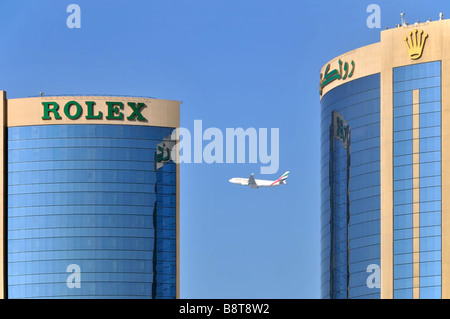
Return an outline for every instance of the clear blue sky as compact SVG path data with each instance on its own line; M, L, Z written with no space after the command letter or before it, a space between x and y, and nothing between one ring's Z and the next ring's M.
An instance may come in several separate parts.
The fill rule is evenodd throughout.
M181 173L181 298L320 298L320 172L319 123L320 109L318 87L320 67L327 61L344 52L378 41L380 29L368 29L366 7L373 2L381 6L381 29L400 23L400 12L405 12L408 22L436 20L440 11L450 18L448 0L435 1L295 0L72 0L1 0L0 5L0 89L7 91L9 98L27 97L44 91L46 95L73 94L118 94L144 96L183 101L181 112L181 126L192 129L195 118L203 121L203 127L234 128L280 128L280 171L272 176L259 176L259 164L184 164ZM292 171L287 185L281 188L252 190L227 183L229 178L239 176L246 177L253 172L260 178L276 179L286 170ZM66 8L71 2L81 6L81 29L68 29Z

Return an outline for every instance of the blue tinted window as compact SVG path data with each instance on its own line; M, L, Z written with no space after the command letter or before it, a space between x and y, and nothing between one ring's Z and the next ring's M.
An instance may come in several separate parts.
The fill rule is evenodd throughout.
M321 125L322 179L322 241L322 271L322 298L380 298L380 288L369 288L367 284L373 265L380 265L380 116L380 75L376 74L340 85L323 96L321 103L322 107ZM346 122L350 129L351 153L338 138L330 138L330 129L333 111L338 112Z
M394 180L394 278L409 277L415 276L420 278L420 298L440 298L441 272L441 141L441 68L440 61L428 63L411 65L394 69L394 93L393 130L394 138L393 142L394 164L393 170ZM420 274L412 273L413 227L419 227L420 233ZM411 287L401 280L394 280L394 298L412 298L412 292ZM420 202L419 209L415 216L419 218L419 224L413 225L413 211L412 202ZM419 105L413 108L413 90L418 90L419 98ZM413 109L418 111L418 119L419 127L413 128ZM414 187L420 187L420 192L413 192ZM421 139L418 144L414 142L413 137ZM412 175L415 168L419 175ZM417 156L413 156L414 152L419 154L417 162ZM414 193L419 198L412 198Z
M172 128L116 125L51 125L47 126L8 127L8 292L11 298L175 298L176 280L176 165L172 161L158 168L155 164L155 154L157 145L172 132ZM66 283L69 275L67 267L73 264L79 265L81 272L81 288L68 288Z

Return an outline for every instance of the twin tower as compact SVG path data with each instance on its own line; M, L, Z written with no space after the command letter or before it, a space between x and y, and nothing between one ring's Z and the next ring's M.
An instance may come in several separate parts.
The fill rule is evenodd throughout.
M322 222L321 289L323 298L450 298L450 19L402 26L380 32L382 41L346 53L332 60L322 68L319 89L321 100L321 186L322 194L321 217Z
M7 99L5 92L0 92L0 164L3 168L0 173L0 298L179 298L179 165L163 154L165 141L169 140L173 130L180 125L179 102L147 98L108 96L66 96Z

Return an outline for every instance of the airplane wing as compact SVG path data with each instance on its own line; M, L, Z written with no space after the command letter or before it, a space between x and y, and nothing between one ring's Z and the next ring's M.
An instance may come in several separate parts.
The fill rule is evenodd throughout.
M254 178L254 174L252 173L249 178L248 181L248 185L252 187L257 187L257 185Z

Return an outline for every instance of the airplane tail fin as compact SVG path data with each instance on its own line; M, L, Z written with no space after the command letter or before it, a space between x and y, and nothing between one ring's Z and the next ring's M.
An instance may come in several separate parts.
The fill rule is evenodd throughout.
M248 181L248 185L252 187L253 187L257 186L254 176L254 174L252 173L249 178Z
M279 178L280 184L285 184L290 172L288 171L287 171Z

